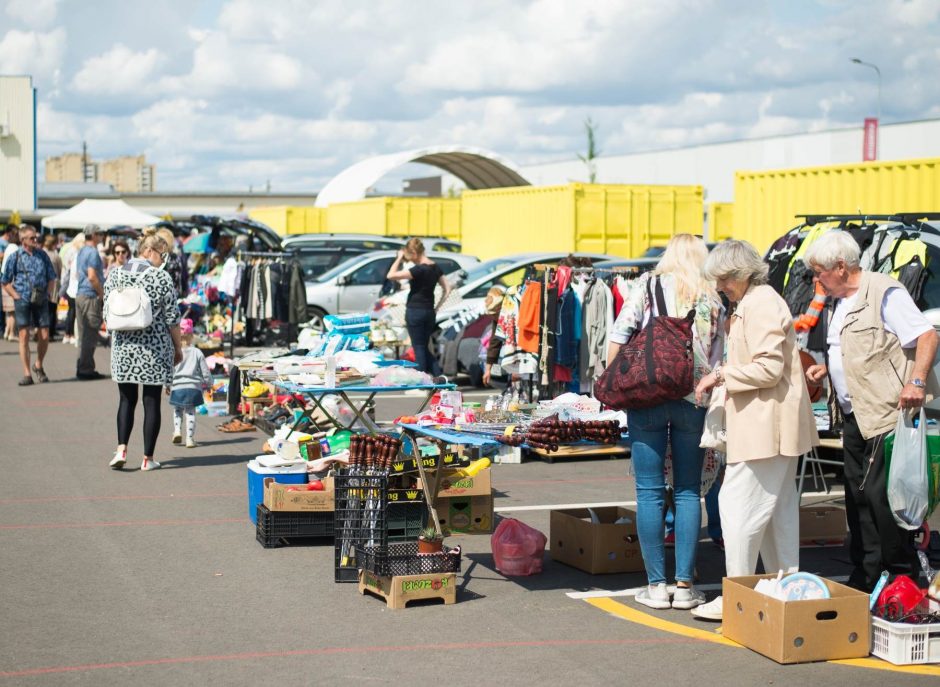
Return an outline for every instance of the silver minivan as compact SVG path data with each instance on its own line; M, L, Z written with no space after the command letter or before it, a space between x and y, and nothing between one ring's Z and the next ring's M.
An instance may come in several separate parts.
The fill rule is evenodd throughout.
M385 279L398 251L376 251L351 258L313 280L306 281L308 312L311 328L321 330L323 326L323 317L328 314L371 313L374 304L384 289L395 288ZM428 252L427 256L440 266L444 274L471 269L480 262L477 258L457 253L443 252Z

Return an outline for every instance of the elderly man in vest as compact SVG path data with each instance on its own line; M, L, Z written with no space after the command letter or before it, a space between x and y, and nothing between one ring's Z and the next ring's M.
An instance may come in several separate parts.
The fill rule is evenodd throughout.
M895 429L899 411L919 408L939 391L932 368L939 341L935 331L901 283L885 274L864 271L859 267L860 247L847 232L833 230L816 241L803 257L833 302L827 330L827 365L814 365L807 370L807 380L818 383L827 373L844 419L843 427L845 499L850 535L850 552L854 568L848 584L870 593L882 570L911 574L919 570L913 546L913 533L897 527L887 500L884 437Z

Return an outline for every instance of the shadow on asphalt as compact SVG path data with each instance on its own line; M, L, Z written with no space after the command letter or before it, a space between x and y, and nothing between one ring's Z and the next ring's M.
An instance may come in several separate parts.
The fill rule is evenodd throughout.
M194 456L177 457L160 460L161 465L161 469L177 469L182 468L216 466L241 463L246 465L250 457L243 455L223 455L201 456L194 455Z

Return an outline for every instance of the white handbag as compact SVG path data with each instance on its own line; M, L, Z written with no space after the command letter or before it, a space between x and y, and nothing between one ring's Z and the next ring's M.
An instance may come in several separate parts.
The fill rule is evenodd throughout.
M153 314L151 300L143 287L135 285L111 290L108 296L106 306L106 323L108 331L135 331L147 328L153 322Z
M725 385L713 387L708 408L706 412L703 432L700 444L701 448L711 448L721 452L726 452L726 440L725 407L726 394Z

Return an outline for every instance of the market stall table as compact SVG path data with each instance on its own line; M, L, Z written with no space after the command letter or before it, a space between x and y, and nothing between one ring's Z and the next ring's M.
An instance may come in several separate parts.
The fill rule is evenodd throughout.
M366 410L377 395L397 393L413 390L424 390L426 394L417 412L421 412L428 404L436 391L457 389L455 384L431 384L388 386L352 385L333 387L300 385L291 382L274 380L273 385L292 394L302 395L312 403L315 408L307 408L297 419L292 428L293 432L303 420L311 417L315 409L319 409L336 428L351 430L357 419L372 433L380 432L380 428L368 416ZM323 397L332 395L338 396L353 412L355 416L349 423L345 423L327 407L322 402ZM367 395L356 399L350 398L350 393Z

